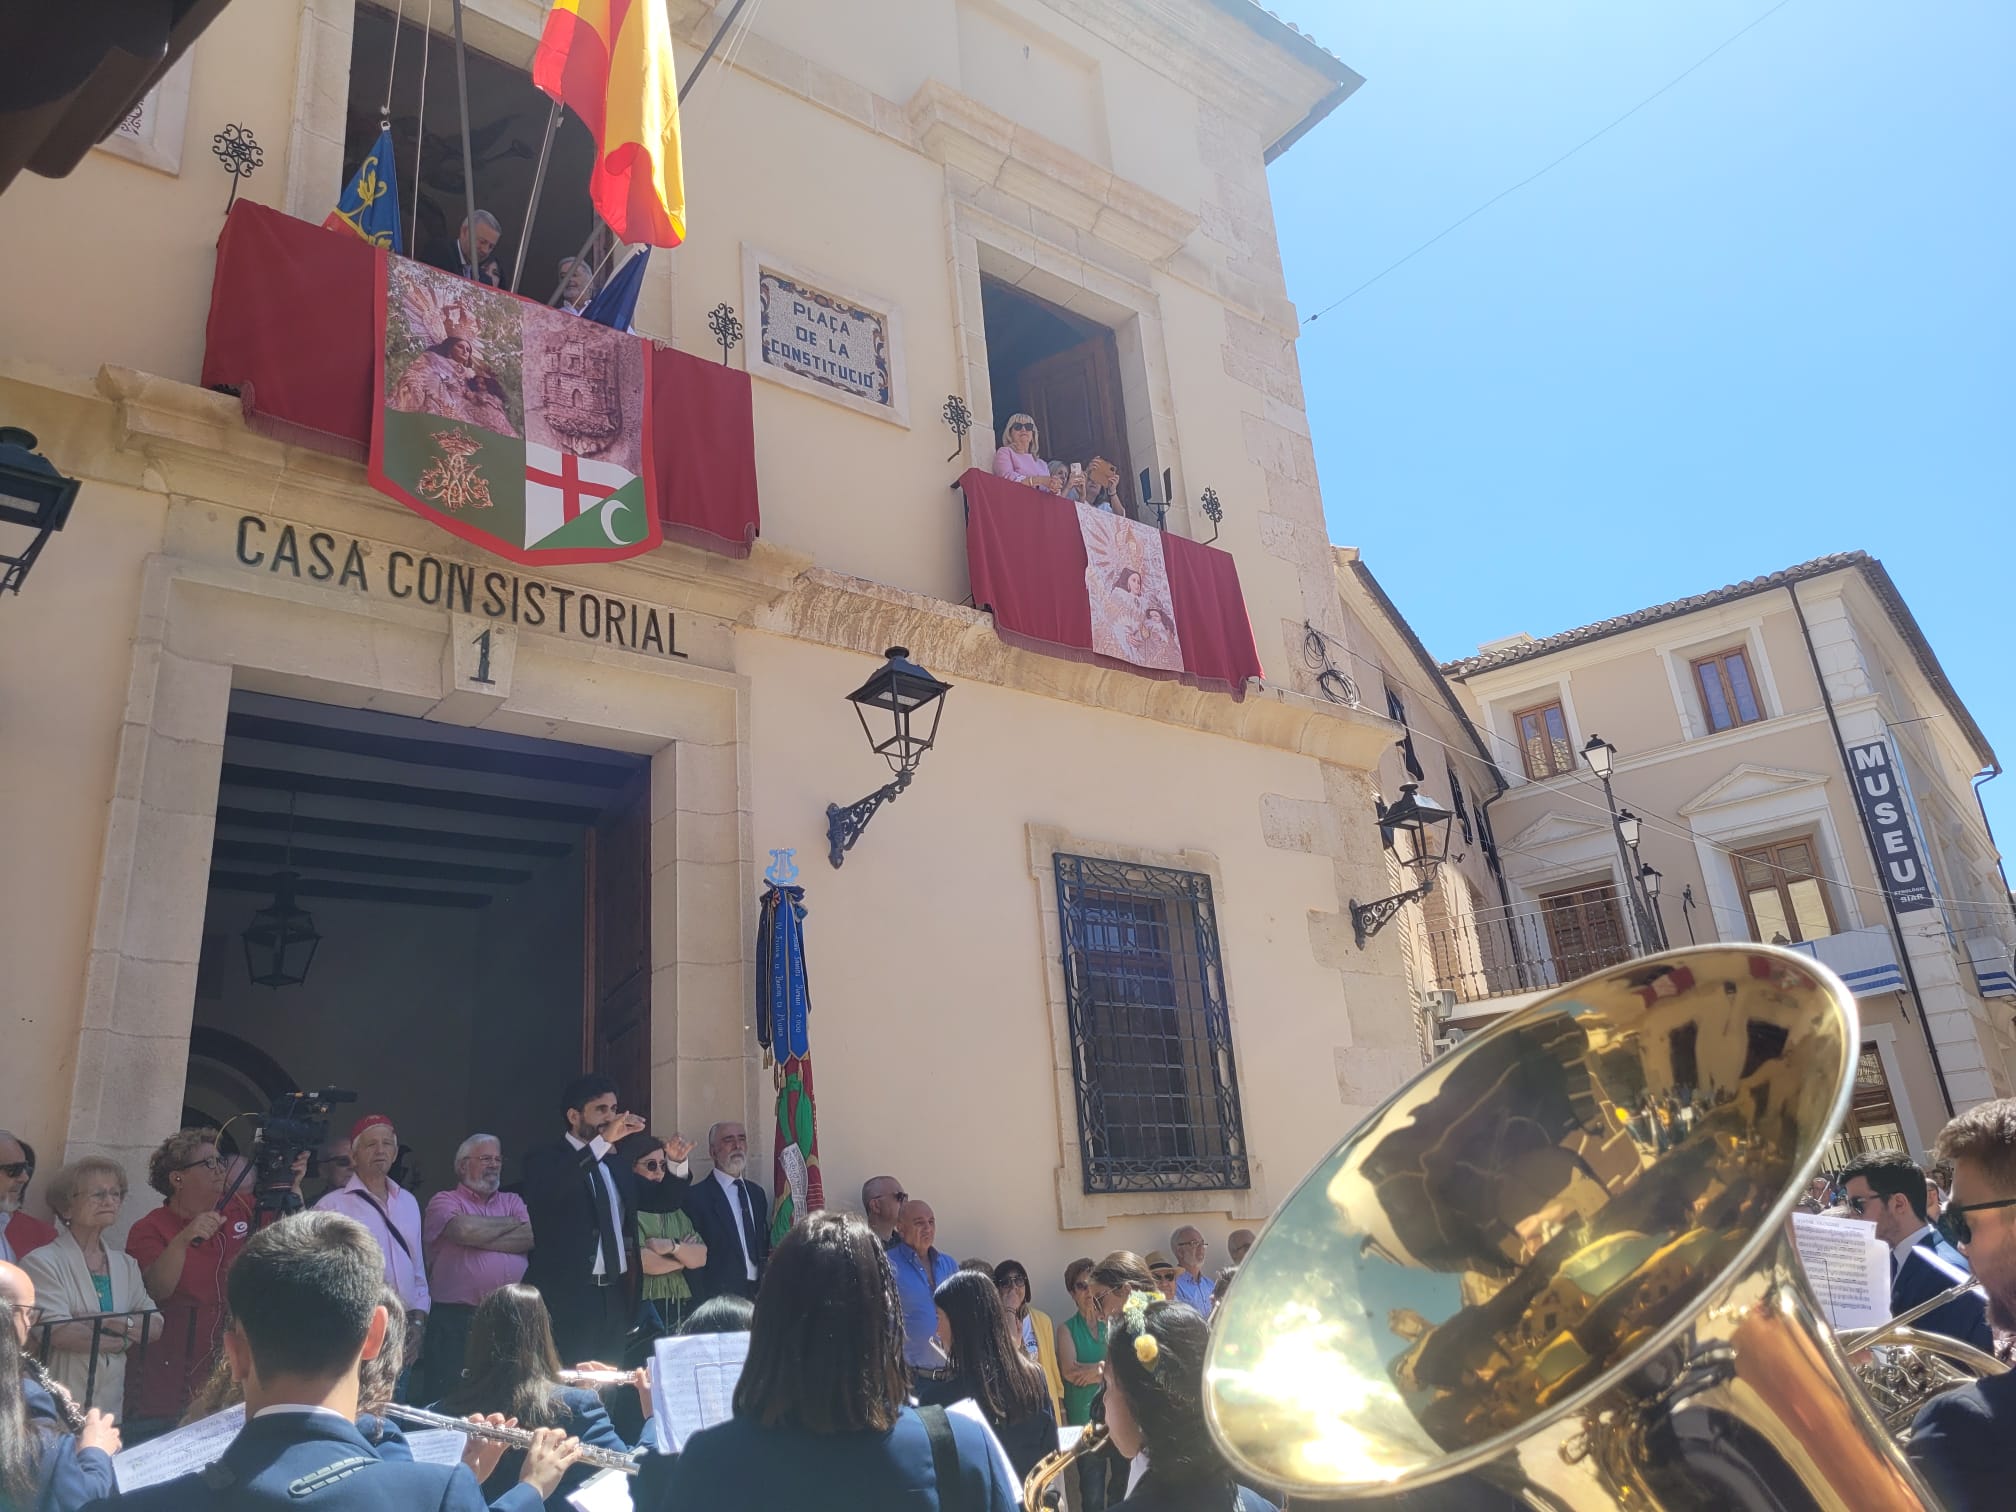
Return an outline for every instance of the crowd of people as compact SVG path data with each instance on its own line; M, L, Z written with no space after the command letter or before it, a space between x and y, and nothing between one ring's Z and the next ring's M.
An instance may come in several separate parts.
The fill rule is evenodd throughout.
M0 1266L0 1508L60 1512L117 1501L151 1509L233 1506L412 1507L564 1512L600 1458L633 1456L638 1508L1015 1508L1024 1479L1057 1450L1060 1430L1103 1422L1105 1447L1076 1459L1072 1503L1080 1512L1266 1512L1284 1498L1238 1480L1204 1425L1203 1365L1211 1324L1254 1235L1230 1234L1226 1270L1210 1271L1211 1242L1191 1224L1171 1233L1167 1249L1073 1260L1063 1276L1074 1310L1057 1323L1032 1305L1030 1273L1016 1259L956 1261L938 1247L933 1208L885 1175L863 1185L860 1216L814 1212L771 1246L764 1191L745 1177L747 1131L727 1121L708 1130L709 1174L693 1179L688 1140L654 1135L618 1106L614 1082L590 1075L567 1086L555 1139L526 1153L517 1191L503 1191L500 1142L474 1134L455 1152L456 1186L421 1204L397 1182L397 1127L371 1114L320 1153L314 1207L269 1222L238 1196L215 1130L179 1130L148 1162L161 1205L132 1226L124 1251L104 1242L128 1195L117 1163L87 1156L56 1172L47 1194L61 1224L45 1242L13 1222L34 1167L13 1136L0 1132L0 1198L9 1257ZM1951 1120L1938 1141L1939 1181L1901 1152L1869 1153L1814 1186L1801 1205L1868 1222L1893 1253L1893 1309L1941 1299L1917 1326L1986 1348L2016 1328L2016 1100L1981 1105ZM2006 1506L2004 1435L2016 1428L2016 1372L1938 1396L1919 1413L1906 1453L1949 1512ZM648 1360L663 1335L748 1334L731 1417L672 1446L659 1440ZM221 1458L194 1475L120 1496L110 1459L127 1441L243 1403L245 1423ZM520 1445L472 1434L460 1467L416 1464L398 1418L403 1403L447 1417L524 1431ZM1463 1481L1393 1501L1408 1508L1499 1505L1484 1486Z

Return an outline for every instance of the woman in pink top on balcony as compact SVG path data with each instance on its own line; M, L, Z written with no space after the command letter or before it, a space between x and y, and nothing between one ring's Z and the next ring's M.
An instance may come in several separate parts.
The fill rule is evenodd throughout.
M1034 419L1029 414L1017 413L1010 416L1003 432L1003 443L996 453L994 471L996 476L1056 493L1061 491L1061 485L1052 477L1048 464L1037 455L1037 433Z

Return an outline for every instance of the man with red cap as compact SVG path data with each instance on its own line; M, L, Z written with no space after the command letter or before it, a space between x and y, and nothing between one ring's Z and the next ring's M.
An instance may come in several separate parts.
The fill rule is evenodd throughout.
M337 1212L356 1220L370 1232L384 1257L386 1283L398 1294L406 1308L405 1367L410 1367L420 1356L424 1328L432 1305L422 1247L422 1219L416 1198L391 1178L390 1171L398 1156L398 1138L391 1119L379 1113L360 1117L350 1130L352 1173L349 1183L325 1194L316 1204L318 1209ZM407 1374L403 1368L395 1397L406 1401Z

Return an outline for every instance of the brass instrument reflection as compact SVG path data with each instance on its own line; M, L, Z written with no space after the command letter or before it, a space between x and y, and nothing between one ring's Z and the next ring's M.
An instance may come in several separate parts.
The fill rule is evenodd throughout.
M1851 1090L1854 1000L1803 957L1764 948L1706 948L1637 962L1570 987L1463 1045L1374 1114L1304 1181L1254 1248L1217 1323L1207 1378L1214 1431L1247 1472L1293 1489L1370 1492L1479 1468L1520 1490L1543 1484L1560 1503L1606 1505L1675 1506L1655 1491L1662 1456L1728 1458L1739 1441L1766 1460L1806 1462L1790 1423L1805 1411L1787 1402L1759 1415L1757 1386L1783 1391L1777 1369L1813 1371L1826 1395L1848 1379L1805 1298L1778 1231ZM1785 1507L1886 1505L1872 1493L1911 1486L1910 1472L1869 1424L1849 1423L1871 1466L1872 1499L1790 1498ZM1711 1485L1729 1465L1683 1473ZM1810 1444L1839 1438L1803 1423Z

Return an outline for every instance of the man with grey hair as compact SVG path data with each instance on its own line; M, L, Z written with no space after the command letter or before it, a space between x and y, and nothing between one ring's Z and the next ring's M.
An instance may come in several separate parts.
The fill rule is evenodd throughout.
M594 268L584 259L572 255L559 260L558 271L560 289L559 308L566 312L579 314L593 298Z
M1203 1268L1209 1247L1200 1230L1194 1226L1185 1225L1172 1232L1170 1243L1179 1269L1175 1284L1175 1299L1190 1306L1206 1319L1210 1317L1214 1303L1215 1280L1203 1276Z
M719 1121L710 1127L707 1138L713 1170L709 1178L695 1181L684 1208L708 1254L707 1264L689 1276L697 1302L727 1294L754 1300L770 1253L769 1210L767 1195L759 1184L746 1179L747 1135L741 1122Z
M422 1229L433 1299L426 1364L428 1400L438 1400L459 1383L474 1308L499 1287L523 1281L534 1239L527 1209L520 1196L499 1191L503 1166L500 1141L493 1134L477 1133L464 1140L454 1156L458 1186L435 1194L427 1203Z
M499 268L493 254L501 238L501 227L495 216L486 210L478 209L474 212L475 233L472 244L470 219L462 220L455 242L438 241L419 259L427 264L494 287L500 284Z
M891 1175L874 1176L864 1183L861 1190L863 1212L869 1226L887 1250L900 1241L898 1226L902 1205L909 1199L899 1180Z

